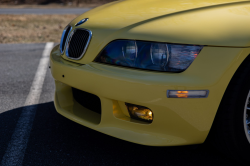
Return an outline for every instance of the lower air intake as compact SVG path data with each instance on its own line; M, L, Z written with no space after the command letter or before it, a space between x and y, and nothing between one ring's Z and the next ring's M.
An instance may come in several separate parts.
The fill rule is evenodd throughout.
M101 114L101 102L98 96L82 91L74 88L72 88L73 96L76 101L84 107L99 114Z

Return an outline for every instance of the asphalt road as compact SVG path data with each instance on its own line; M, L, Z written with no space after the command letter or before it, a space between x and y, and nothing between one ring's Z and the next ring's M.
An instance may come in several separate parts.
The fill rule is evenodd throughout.
M54 8L56 9L51 8L45 9L47 8L0 8L0 14L10 14L14 15L25 14L81 14L91 9L92 8Z
M49 165L53 166L62 165L91 165L97 166L130 165L135 165L137 166L144 165L191 166L206 166L210 165L217 166L227 166L240 165L223 156L212 147L207 144L196 146L170 147L152 147L139 145L120 140L87 128L69 120L58 114L55 109L53 102L54 88L54 81L48 68L39 101L36 105L37 109L35 114L26 148L22 155L23 155L22 165L29 166L35 165L40 166ZM21 113L27 106L23 106L28 95L46 43L42 44L0 44L0 166L14 132L18 126L16 126Z

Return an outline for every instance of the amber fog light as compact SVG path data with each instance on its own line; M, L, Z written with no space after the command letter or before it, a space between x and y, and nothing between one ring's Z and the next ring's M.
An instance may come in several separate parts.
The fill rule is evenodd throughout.
M137 105L126 103L127 108L131 118L139 120L148 122L152 122L153 120L153 113L149 108Z

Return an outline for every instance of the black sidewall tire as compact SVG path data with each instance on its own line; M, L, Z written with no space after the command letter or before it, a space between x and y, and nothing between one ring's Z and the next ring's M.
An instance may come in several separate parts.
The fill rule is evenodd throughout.
M212 143L216 148L224 154L231 159L236 159L234 160L240 162L243 164L249 164L250 152L250 144L248 141L244 126L244 120L245 106L248 95L250 88L250 56L248 56L238 69L230 82L224 95L218 110L213 124L206 142Z

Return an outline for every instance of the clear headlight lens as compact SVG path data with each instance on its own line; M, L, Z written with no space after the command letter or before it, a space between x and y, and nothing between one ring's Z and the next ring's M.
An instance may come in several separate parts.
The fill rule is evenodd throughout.
M171 44L163 43L150 42L129 40L116 40L107 45L104 49L98 56L94 61L98 62L129 67L144 69L150 70L163 71L176 72L180 72L186 70L191 64L197 56L203 47L204 46Z
M137 57L137 49L136 42L134 41L128 41L122 48L122 52L124 59L128 60L126 61L131 65L129 66L133 66L135 63L135 61Z
M151 44L150 53L151 59L153 66L151 68L154 66L154 67L159 68L159 67L162 68L167 65L169 57L168 47L167 44L157 43L153 43Z

